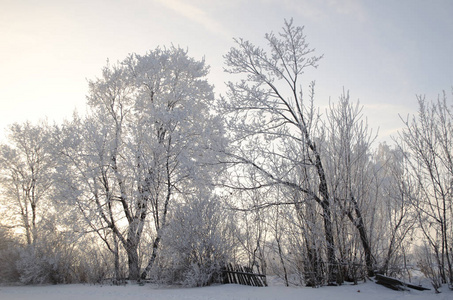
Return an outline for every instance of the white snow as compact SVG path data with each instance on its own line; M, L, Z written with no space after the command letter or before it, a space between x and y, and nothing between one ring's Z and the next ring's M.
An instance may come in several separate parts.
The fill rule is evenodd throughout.
M150 284L141 286L132 283L125 286L91 285L76 284L68 285L26 286L0 286L0 300L7 300L108 300L150 300L193 299L201 300L205 299L234 300L244 299L248 300L287 299L305 299L328 300L340 299L357 300L395 300L399 299L422 300L442 300L453 299L453 292L446 287L442 287L442 293L436 295L433 290L429 291L417 291L413 290L406 292L394 291L371 282L355 285L345 285L338 287L324 287L318 288L274 286L266 287L253 287L231 284L197 288L180 288L176 287L166 288Z

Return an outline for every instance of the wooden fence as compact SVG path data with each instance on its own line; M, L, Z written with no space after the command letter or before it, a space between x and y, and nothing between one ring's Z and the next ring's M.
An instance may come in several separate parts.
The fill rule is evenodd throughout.
M251 268L243 267L238 265L234 266L232 264L228 264L225 268L224 273L224 283L229 283L245 285L261 287L267 286L266 275L260 274L255 274Z

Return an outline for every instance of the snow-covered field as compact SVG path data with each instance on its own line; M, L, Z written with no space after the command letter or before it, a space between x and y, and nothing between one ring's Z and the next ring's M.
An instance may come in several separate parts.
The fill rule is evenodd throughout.
M28 286L0 286L0 300L7 300L79 300L143 300L148 299L152 300L191 299L212 299L229 300L236 299L259 300L276 299L280 300L287 299L309 299L324 300L344 299L353 300L358 299L375 300L393 300L400 299L429 300L433 299L440 300L453 300L453 292L444 287L441 294L435 294L433 290L429 291L420 291L400 292L391 290L371 282L354 285L344 285L340 287L325 287L319 288L295 287L273 286L262 288L237 285L232 284L226 285L221 285L199 288L164 288L149 284L142 286L131 284L124 286L100 286L76 284L72 285Z

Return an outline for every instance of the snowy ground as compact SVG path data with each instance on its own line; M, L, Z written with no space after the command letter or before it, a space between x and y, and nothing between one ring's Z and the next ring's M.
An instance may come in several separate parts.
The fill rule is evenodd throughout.
M307 299L326 300L341 299L356 300L360 299L373 300L393 300L400 299L429 300L433 299L440 300L453 300L453 292L443 286L441 294L435 294L433 290L429 291L420 291L400 292L391 290L371 282L355 285L346 285L339 287L324 287L316 289L304 287L295 287L273 286L262 288L237 285L230 284L199 288L164 288L149 284L142 286L131 284L124 286L100 286L76 284L72 285L28 286L0 286L0 300L7 300L80 300L141 300L201 299L237 300L242 299L252 300L283 299Z

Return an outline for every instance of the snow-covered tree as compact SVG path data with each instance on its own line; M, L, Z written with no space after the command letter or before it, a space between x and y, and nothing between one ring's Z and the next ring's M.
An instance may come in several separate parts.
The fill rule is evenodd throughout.
M74 280L77 276L72 270L74 254L73 250L78 237L72 231L71 207L59 204L55 197L55 172L58 161L54 151L51 128L44 122L35 125L29 122L21 124L13 124L9 129L7 144L1 145L0 152L0 165L1 183L3 191L1 209L7 211L2 222L15 229L17 235L22 235L25 246L18 242L7 251L15 253L6 258L7 252L2 253L0 260L7 261L16 260L14 271L23 283L69 282ZM10 273L14 270L10 268Z
M427 101L424 97L418 96L419 111L418 115L404 121L405 127L400 133L399 140L401 150L406 154L406 159L410 166L410 172L415 189L408 196L417 212L420 228L426 243L432 251L437 268L437 272L443 283L453 284L453 255L452 251L453 231L453 154L452 150L453 140L453 114L451 104L445 93L436 101Z
M89 227L94 230L112 252L118 262L119 244L125 250L128 260L129 278L136 280L146 275L152 267L158 253L162 230L166 226L170 204L181 195L189 193L200 184L209 188L214 175L213 164L218 147L222 147L222 129L219 121L210 110L214 99L213 88L206 80L208 69L204 61L197 61L189 57L186 50L172 47L168 49L159 48L144 55L132 54L122 61L114 65L108 65L103 69L102 76L90 82L90 93L88 97L89 113L87 118L75 118L59 129L59 144L64 162L59 170L62 179L61 192L69 200L74 199ZM144 232L153 236L151 254L146 258L139 252Z
M11 219L9 225L20 227L24 233L27 244L32 244L38 237L38 230L39 222L45 218L47 209L49 205L49 196L52 188L55 160L52 154L50 144L49 126L45 123L34 125L29 122L21 124L15 123L9 127L7 143L0 145L0 182L2 189L1 201L5 208L9 209Z
M228 93L221 103L233 141L227 149L231 177L223 184L241 191L274 189L274 200L265 199L253 208L287 205L291 205L296 214L287 213L287 225L300 233L301 257L298 261L304 261L307 274L316 274L307 279L314 285L325 283L342 282L344 275L339 265L349 264L356 266L363 263L369 276L373 275L376 261L373 256L368 219L373 219L366 211L373 199L370 187L374 178L371 144L375 137L362 116L360 105L351 103L347 92L321 116L314 102L314 82L303 88L302 76L307 69L316 68L322 56L316 56L306 40L302 27L295 27L292 21L286 21L282 33L265 35L268 46L266 50L242 39L236 39L236 46L229 51L225 57L228 72L242 76L238 82L228 84ZM277 232L280 225L274 227ZM279 252L284 253L283 247Z
M229 91L223 105L226 114L229 118L229 127L236 142L227 150L232 162L237 167L254 168L259 171L258 183L244 188L250 189L264 186L281 185L299 192L304 196L297 201L314 201L320 206L323 221L324 253L328 267L327 282L336 282L338 265L335 250L335 243L332 219L332 204L333 198L330 192L318 141L322 134L318 129L319 116L313 105L314 95L314 82L310 86L308 98L304 97L301 82L302 74L309 68L316 68L322 56L313 56L313 50L306 41L303 28L294 26L292 21L286 21L282 32L277 35L272 33L265 36L270 52L241 39L236 40L237 47L231 49L225 57L228 72L244 75L244 79L236 83L228 83Z
M326 165L329 188L333 197L337 215L335 219L337 223L337 236L342 263L342 265L357 264L362 258L355 254L353 239L357 237L362 249L363 257L363 263L366 265L368 276L374 276L375 260L373 256L370 235L370 229L367 225L367 219L372 218L373 214L367 214L367 208L374 205L375 199L370 188L375 178L373 162L371 158L371 144L375 138L362 115L362 109L359 103L352 103L348 93L343 93L337 103L332 104L326 114L327 124L326 133L326 141L324 145L323 157ZM341 220L345 218L350 222L345 223ZM352 225L352 230L348 230L348 225Z
M378 147L374 155L374 163L377 171L376 184L370 187L371 193L375 194L378 198L370 208L374 211L370 237L372 241L372 246L377 259L378 271L385 275L394 276L401 272L403 267L406 263L406 257L411 247L411 237L414 233L416 217L411 199L416 192L417 188L410 175L407 159L401 149L391 146L386 143L382 143Z

